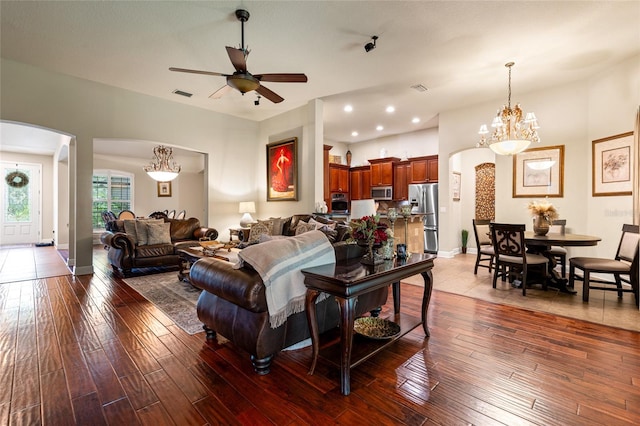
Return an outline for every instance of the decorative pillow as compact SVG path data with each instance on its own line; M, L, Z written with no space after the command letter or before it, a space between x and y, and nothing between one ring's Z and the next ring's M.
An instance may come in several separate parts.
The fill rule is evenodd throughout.
M125 233L129 235L132 239L135 245L138 245L138 242L136 228L136 221L134 220L125 220L123 221L124 225L124 229Z
M170 223L151 223L147 225L147 231L148 245L163 244L171 244L170 227Z
M288 219L289 218L285 218L277 217L279 218L271 217L269 218L273 223L272 235L282 235L283 233L283 228L285 223Z
M317 229L322 232L323 232L328 239L333 245L337 240L338 234L337 230L333 229L326 225L325 225Z
M264 234L271 235L271 230L268 225L264 223L259 222L252 225L249 234L248 244L251 244L259 242L260 236Z
M299 235L306 232L316 230L316 225L302 221L300 221L296 227L295 235Z
M147 225L151 223L164 223L164 219L139 219L135 221L135 226L137 237L137 245L148 245L148 230Z
M318 230L324 226L328 227L330 229L335 229L336 223L337 222L324 223L317 221L312 218L310 218L308 222L310 224L314 224Z
M273 230L274 224L273 220L269 219L270 220L257 220L257 222L262 224L266 226L267 227L269 231L269 235L271 235L273 234Z

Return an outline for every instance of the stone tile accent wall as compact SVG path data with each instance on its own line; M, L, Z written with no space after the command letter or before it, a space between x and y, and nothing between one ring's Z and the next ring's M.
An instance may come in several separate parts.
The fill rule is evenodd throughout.
M495 163L482 163L475 167L476 178L475 197L475 220L495 220Z

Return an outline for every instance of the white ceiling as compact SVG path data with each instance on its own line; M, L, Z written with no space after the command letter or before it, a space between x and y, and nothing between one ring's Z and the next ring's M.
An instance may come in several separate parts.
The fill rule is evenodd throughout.
M484 1L162 1L77 2L69 1L4 1L0 3L1 57L66 74L197 107L259 121L296 108L316 98L324 100L325 138L333 141L354 142L436 126L439 112L496 99L496 109L506 101L507 71L503 64L514 60L512 101L518 101L519 94L582 80L640 52L640 1L568 1L564 2ZM234 91L215 101L207 97L224 84L224 78L169 72L170 66L230 73L234 70L223 47L241 45L241 27L233 11L241 6L252 14L245 26L245 43L249 48L248 69L253 73L303 72L310 78L308 83L269 83L265 85L286 99L278 105L263 99L259 106L254 106L255 94L241 95ZM366 54L364 47L372 35L378 35L377 48ZM175 88L195 94L189 99L171 93ZM420 93L409 87L421 83L430 90ZM349 116L341 110L347 102L355 107ZM384 112L386 105L394 105L397 111L391 115ZM410 121L415 115L422 120L417 126ZM379 133L374 129L379 123L386 128ZM350 136L353 130L360 132L357 138ZM487 111L487 122L495 111Z

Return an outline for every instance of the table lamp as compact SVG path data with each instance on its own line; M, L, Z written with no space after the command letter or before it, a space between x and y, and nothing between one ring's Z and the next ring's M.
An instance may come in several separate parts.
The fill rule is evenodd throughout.
M352 200L351 205L350 218L353 220L358 220L365 216L372 216L376 215L376 208L374 199L365 199L363 200Z
M240 221L240 226L244 228L248 227L255 222L251 215L251 214L256 212L255 206L255 202L252 201L248 202L239 202L239 213L243 214L243 215Z

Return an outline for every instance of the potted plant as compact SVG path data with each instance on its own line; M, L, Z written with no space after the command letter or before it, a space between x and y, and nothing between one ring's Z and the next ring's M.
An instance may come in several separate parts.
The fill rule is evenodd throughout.
M467 246L469 231L465 229L462 229L461 231L462 251L463 254L467 252Z

